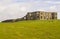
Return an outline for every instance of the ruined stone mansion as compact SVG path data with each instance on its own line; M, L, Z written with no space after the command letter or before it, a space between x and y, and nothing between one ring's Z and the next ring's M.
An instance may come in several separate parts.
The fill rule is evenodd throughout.
M55 19L53 20L57 19L57 12L48 12L40 11L36 11L34 12L28 12L26 16L23 17L23 19L28 20L52 20Z
M48 12L40 11L37 11L33 12L28 12L24 17L15 19L5 20L1 22L14 22L26 20L56 20L57 18L57 12Z

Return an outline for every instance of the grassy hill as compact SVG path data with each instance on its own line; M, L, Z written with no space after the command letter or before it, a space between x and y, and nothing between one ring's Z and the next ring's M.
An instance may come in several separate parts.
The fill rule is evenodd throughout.
M32 21L23 21L11 23L0 23L0 39L60 39L60 20L44 20L46 21L42 20L36 20Z

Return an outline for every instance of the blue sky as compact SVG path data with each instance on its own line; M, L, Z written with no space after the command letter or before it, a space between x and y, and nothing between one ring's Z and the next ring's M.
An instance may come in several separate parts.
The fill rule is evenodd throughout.
M14 18L14 19L22 17L26 15L28 13L26 12L37 11L47 11L51 12L49 11L53 12L57 12L58 14L58 19L60 19L60 0L0 0L0 21L8 19L10 19Z

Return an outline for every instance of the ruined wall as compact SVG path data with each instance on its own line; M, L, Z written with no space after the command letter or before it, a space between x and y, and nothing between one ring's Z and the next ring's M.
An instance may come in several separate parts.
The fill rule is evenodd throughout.
M47 12L41 11L37 11L35 12L28 12L26 16L26 19L29 20L48 20L57 19L57 13L55 12Z

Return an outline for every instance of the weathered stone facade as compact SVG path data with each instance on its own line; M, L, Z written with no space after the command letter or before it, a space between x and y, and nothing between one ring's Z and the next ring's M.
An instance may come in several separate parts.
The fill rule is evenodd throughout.
M57 12L48 12L40 11L37 11L33 12L28 12L26 16L22 17L26 20L50 20L57 19Z

